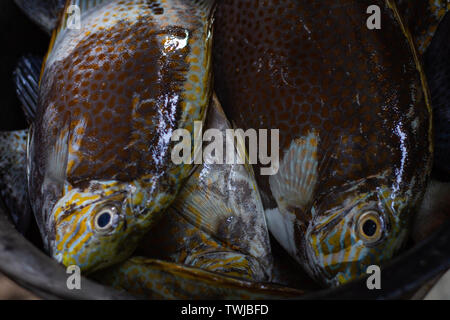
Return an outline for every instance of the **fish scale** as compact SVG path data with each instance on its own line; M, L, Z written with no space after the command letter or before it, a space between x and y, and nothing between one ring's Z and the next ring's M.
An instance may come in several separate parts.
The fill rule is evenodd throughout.
M54 33L48 54L44 62L40 83L36 116L30 131L28 164L30 196L34 212L48 251L59 261L67 265L77 264L85 271L103 267L122 259L131 253L141 237L151 228L165 208L173 201L182 183L192 170L192 164L175 165L171 160L171 151L174 145L170 138L176 129L185 129L193 133L194 121L204 121L211 94L210 82L211 17L214 1L188 1L182 0L160 1L133 0L125 1L72 1L66 2L65 12L72 5L77 5L81 12L81 29L73 29L68 15L63 15L60 25ZM110 218L109 232L96 230L97 216L105 208L118 212ZM73 215L77 216L78 226L69 229ZM67 230L75 232L67 237Z
M405 230L421 197L429 175L432 159L431 112L426 84L417 54L393 1L315 1L307 2L287 0L277 1L231 0L217 4L214 51L215 88L226 114L239 128L280 129L280 168L275 176L256 175L262 193L270 230L290 254L316 279L329 285L336 285L363 274L364 266L380 263L390 258L400 247L406 237ZM376 4L381 8L382 30L370 30L366 27L367 7ZM362 226L366 220L377 225L376 241L364 237ZM335 213L335 219L327 219ZM343 232L345 241L340 241Z

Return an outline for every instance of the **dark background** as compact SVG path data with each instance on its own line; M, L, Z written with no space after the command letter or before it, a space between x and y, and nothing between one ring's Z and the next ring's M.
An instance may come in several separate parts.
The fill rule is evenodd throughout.
M27 126L21 111L19 102L16 96L12 75L18 59L22 56L28 53L35 54L43 57L46 53L50 39L48 35L31 22L20 10L15 4L13 0L0 0L0 42L1 46L0 59L0 82L1 86L0 103L1 112L0 115L0 123L2 130L7 130L22 129Z

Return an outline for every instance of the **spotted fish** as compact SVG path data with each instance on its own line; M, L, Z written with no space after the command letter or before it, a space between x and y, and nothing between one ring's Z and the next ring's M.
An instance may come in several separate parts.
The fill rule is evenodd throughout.
M279 1L231 0L218 3L215 28L214 56L215 90L229 119L240 128L279 129L280 157L278 172L271 176L263 176L256 172L270 231L291 256L314 278L325 285L335 286L364 275L369 265L380 265L391 258L401 247L407 238L410 221L421 201L431 168L433 147L431 111L426 83L415 47L393 1L303 1L283 0ZM382 30L369 30L366 26L368 7L375 4L381 9Z
M175 198L183 182L193 169L191 164L174 165L170 156L174 143L170 140L175 129L185 129L192 133L194 121L204 121L211 94L211 29L214 0L173 0L165 1L143 0L77 1L66 1L65 13L75 4L79 10L80 25L72 24L72 16L63 13L58 29L54 31L50 48L42 69L36 109L28 140L27 172L31 203L46 248L54 259L66 265L77 265L85 272L90 272L126 259ZM21 86L27 87L26 77Z

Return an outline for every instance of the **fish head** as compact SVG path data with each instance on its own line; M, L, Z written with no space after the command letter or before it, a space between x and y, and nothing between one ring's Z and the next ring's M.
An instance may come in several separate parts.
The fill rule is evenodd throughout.
M303 240L306 260L306 270L315 278L328 286L336 286L367 275L369 266L380 266L393 256L401 247L407 237L408 222L409 200L406 195L401 195L391 188L384 186L370 188L366 183L361 183L343 192L334 192L325 197L329 199L322 200L319 205L313 206L312 211L313 218L307 230Z
M54 205L49 223L53 225L48 229L53 231L54 237L49 238L49 250L52 257L67 267L73 265L78 266L82 272L89 273L112 265L127 259L133 252L151 220L149 216L151 208L137 213L137 202L142 201L141 191L133 184L114 181L107 182L91 181L87 188L69 188L62 198Z

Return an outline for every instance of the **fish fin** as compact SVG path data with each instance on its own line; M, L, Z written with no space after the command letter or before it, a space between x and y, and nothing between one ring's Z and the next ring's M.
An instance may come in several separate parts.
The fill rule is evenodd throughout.
M21 131L0 132L0 195L10 213L13 221L17 228L24 234L27 230L31 221L32 212L27 190L26 163L26 149L28 130L19 130Z
M175 263L141 257L133 257L123 263L98 272L92 276L98 281L109 286L151 299L248 299L276 299L300 296L305 292L300 290L283 287L268 283L247 281L240 279L197 268Z
M22 105L22 108L28 124L31 124L34 120L36 112L37 106L39 87L39 81L42 63L42 58L32 55L28 55L20 58L17 66L14 72L13 76L16 88L16 93Z
M58 23L60 15L65 4L67 0L54 0L50 1L34 0L15 0L16 5L34 22L42 29L49 34L55 29Z
M233 216L233 210L225 204L221 196L218 192L213 192L214 185L219 182L213 177L209 177L204 180L200 177L201 170L196 170L185 184L179 194L178 198L170 208L185 218L188 222L211 235L217 234L222 222L225 223L227 219ZM198 185L201 181L202 185Z
M269 274L272 267L269 236L262 203L251 166L245 160L246 155L244 143L235 144L234 154L238 161L233 164L214 163L216 150L213 156L207 152L203 162L189 178L184 185L174 203L169 209L182 217L191 224L222 244L224 248L230 249L242 253L257 260L262 269ZM226 149L224 144L219 144L225 142L225 130L230 129L230 125L216 97L214 97L208 111L207 128L218 130L222 138L217 147ZM204 150L213 143L217 143L218 137L214 136L214 142L205 142Z
M210 235L216 234L221 222L232 216L233 212L224 202L221 197L217 192L212 191L219 178L218 174L212 174L205 178L201 177L202 170L206 167L204 164L196 166L180 192L178 198L175 202L172 207L176 212L182 216L193 225L208 233ZM207 116L207 124L216 127L223 125L219 118L220 114L217 110L221 110L221 106L217 104L219 100L212 100ZM226 123L224 128L228 128Z
M269 178L270 187L273 195L278 205L281 210L291 207L296 207L305 210L312 201L318 177L318 167L319 165L317 153L317 148L319 141L319 136L315 131L311 131L304 137L292 141L280 164L278 173Z
M292 257L296 257L297 252L297 248L295 236L295 232L296 218L294 214L286 214L286 212L280 211L280 209L276 207L272 209L266 209L265 212L266 217L268 226L271 233L275 238Z
M69 139L70 133L68 124L61 131L55 142L54 146L51 150L48 157L47 162L45 175L43 185L44 183L44 189L46 189L50 186L53 188L47 191L53 190L52 191L57 194L63 189L66 180L67 172L67 167L69 151Z

